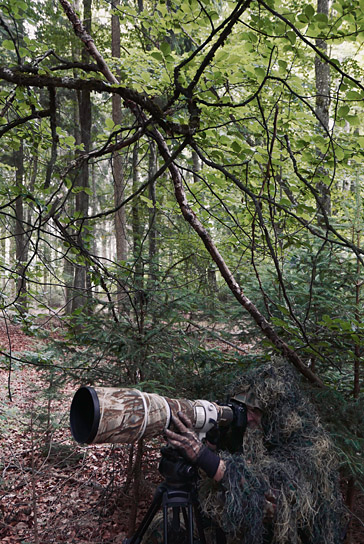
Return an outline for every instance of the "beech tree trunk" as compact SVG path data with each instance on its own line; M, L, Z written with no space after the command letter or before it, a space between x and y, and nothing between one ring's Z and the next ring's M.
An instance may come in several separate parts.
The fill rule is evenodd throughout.
M149 222L148 220L149 231L148 235L149 241L149 286L152 287L152 284L157 280L158 258L157 235L157 218L156 195L156 179L149 186L149 199L153 202L153 207L149 208ZM157 173L157 164L156 145L154 141L151 140L149 150L149 179Z
M79 108L80 130L81 143L83 144L83 153L87 154L90 150L92 117L90 91L82 90L79 94ZM75 266L73 286L75 293L72 303L72 312L86 305L87 301L87 286L86 281L87 269L85 263L81 262ZM75 206L76 215L80 217L88 216L89 197L87 193L82 190L76 193ZM77 182L77 187L89 188L89 166L87 161L83 162ZM84 26L87 32L91 33L91 0L84 0L83 4L84 14ZM86 226L84 222L79 228L77 235L77 244L82 247L84 243L83 228ZM81 55L84 62L88 62L88 54L84 48Z
M318 56L315 56L315 63L316 93L316 104L315 109L319 122L319 129L326 138L328 136L329 126L330 90L330 65ZM318 222L322 227L324 223L323 216L331 214L331 194L330 187L322 181L317 183L317 187L321 201L321 206L318 207ZM317 13L322 14L329 15L329 0L317 0ZM327 55L328 50L327 43L321 38L316 40L316 46ZM324 166L320 166L318 170L318 174L325 174L325 170ZM318 157L324 161L324 156L321 151L317 151Z
M26 265L28 254L28 241L24 221L24 209L22 196L18 196L15 203L15 210L16 214L15 225L16 264L16 270L17 278L16 282L17 302L18 308L21 314L24 314L27 310L27 284L25 275L26 269ZM22 192L21 187L24 181L24 153L23 144L21 141L19 148L14 154L14 164L16 168L15 180L17 188L18 186L21 193Z
M138 199L133 199L132 204L132 224L133 242L134 274L134 283L136 292L143 290L143 278L142 249L142 244L143 230L141 217L140 202ZM139 170L138 159L139 155L138 150L138 144L135 144L133 151L132 167L133 177L133 181L132 190L135 194L139 188Z
M114 201L116 210L114 223L115 227L116 251L117 262L125 261L127 257L126 219L124 207L118 208L124 199L124 191L125 187L123 161L122 155L118 151L112 154L112 170L114 185ZM120 22L117 14L112 13L111 21L112 29L112 56L115 58L120 58ZM113 93L112 100L112 119L115 125L121 125L122 120L121 97ZM113 0L111 4L112 9L118 8L121 0ZM117 69L117 77L121 76Z

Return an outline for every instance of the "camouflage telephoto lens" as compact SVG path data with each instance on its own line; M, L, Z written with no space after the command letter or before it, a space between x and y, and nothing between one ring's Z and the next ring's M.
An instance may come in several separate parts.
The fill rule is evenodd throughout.
M72 435L77 442L85 444L108 443L135 443L143 437L148 438L160 436L169 425L172 415L176 415L179 410L186 413L191 420L194 428L199 434L204 434L217 422L222 425L227 425L232 421L233 413L229 406L221 406L215 403L204 400L172 399L152 393L145 393L137 389L119 388L94 388L87 386L83 386L76 392L72 401L70 413L70 423Z

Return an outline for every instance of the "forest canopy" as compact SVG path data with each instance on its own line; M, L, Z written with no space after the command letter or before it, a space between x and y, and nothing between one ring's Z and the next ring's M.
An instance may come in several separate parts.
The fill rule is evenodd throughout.
M310 2L255 0L216 2L212 0L151 1L59 0L5 0L1 3L0 132L2 144L0 160L1 308L3 319L19 320L30 333L41 334L49 317L68 328L68 337L29 363L65 375L112 384L148 384L158 390L172 389L178 381L186 394L215 394L236 367L262 361L276 353L284 355L317 390L320 406L343 454L343 464L360 479L363 474L363 422L360 418L363 395L363 351L362 292L364 255L363 236L363 73L364 1ZM206 347L207 337L231 348L228 353ZM4 368L13 365L12 349L2 349Z

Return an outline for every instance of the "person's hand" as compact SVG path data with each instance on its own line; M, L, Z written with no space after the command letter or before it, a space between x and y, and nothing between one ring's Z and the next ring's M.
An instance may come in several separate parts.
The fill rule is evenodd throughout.
M203 447L202 443L193 429L192 423L186 414L178 411L177 417L172 416L171 420L177 432L174 432L169 429L166 430L165 433L168 443L175 448L188 460L193 463L195 463Z
M178 418L172 416L172 422L178 432L175 432L168 429L165 432L168 443L179 451L189 461L193 463L206 472L207 476L214 478L218 471L221 462L220 457L213 452L201 442L197 435L193 430L192 422L190 420L186 415L181 412L177 413ZM221 479L223 472L219 475L219 479Z

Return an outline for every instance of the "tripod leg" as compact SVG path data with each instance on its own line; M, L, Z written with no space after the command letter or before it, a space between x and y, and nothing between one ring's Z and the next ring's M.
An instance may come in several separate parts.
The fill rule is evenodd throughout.
M198 505L195 505L194 511L197 529L199 537L201 544L206 544L205 532L204 531L201 515Z
M172 541L171 544L174 544L173 539L178 535L184 535L186 539L185 544L193 544L194 540L193 521L193 509L191 504L184 506L176 506L172 507L172 519L169 524L168 515L168 506L163 507L164 535L164 544L168 544L168 536L172 536ZM181 513L184 521L184 528L181 524ZM169 530L172 534L169 535Z
M165 505L163 507L163 528L164 540L164 544L168 544L168 507L169 506Z
M188 507L188 525L186 526L187 532L188 530L188 544L193 544L193 511L192 504L189 504Z
M124 539L123 544L140 544L145 533L153 519L160 507L162 502L162 497L164 492L163 488L159 487L156 491L154 498L138 529L134 535L130 538Z
M163 508L163 520L164 544L168 544L168 537L171 535L172 541L171 544L174 544L173 541L174 538L182 533L186 533L187 536L188 524L186 511L186 507L179 506L175 506L171 507L166 504ZM181 512L185 522L185 528L181 527ZM168 519L168 513L170 510L172 513L172 519ZM193 540L189 539L185 544L193 544Z

